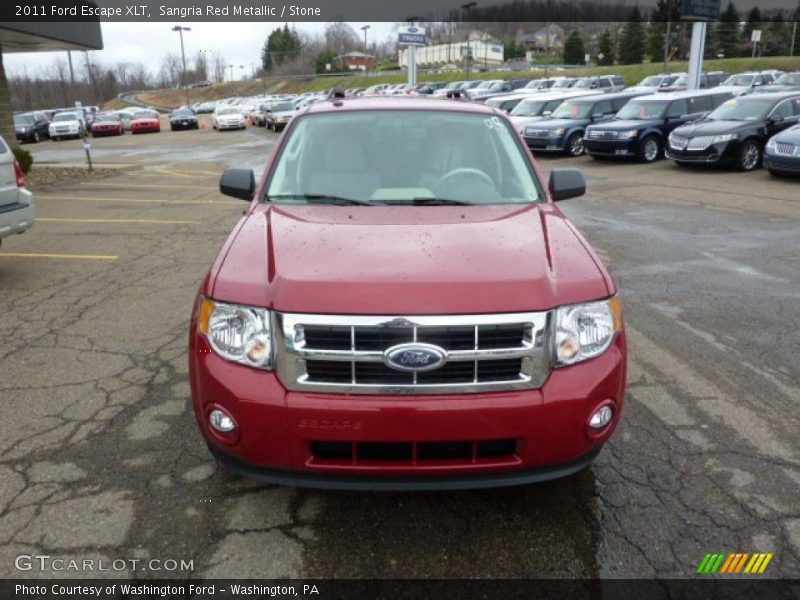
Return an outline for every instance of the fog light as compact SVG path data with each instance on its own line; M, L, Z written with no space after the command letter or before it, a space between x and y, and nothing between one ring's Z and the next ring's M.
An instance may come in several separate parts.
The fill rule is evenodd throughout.
M232 418L220 409L214 409L209 414L209 425L217 431L227 434L235 430L236 426Z
M606 426L611 421L613 414L613 409L609 406L603 406L593 414L588 425L594 429L600 429Z

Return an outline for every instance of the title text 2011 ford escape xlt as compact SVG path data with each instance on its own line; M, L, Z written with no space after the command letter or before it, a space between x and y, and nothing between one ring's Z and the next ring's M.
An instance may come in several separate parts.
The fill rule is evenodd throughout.
M626 345L615 285L593 249L552 202L585 193L584 178L575 169L553 170L546 190L529 151L504 114L476 103L416 98L343 100L335 97L313 105L292 120L277 145L258 185L250 170L229 169L220 181L221 192L252 201L201 285L191 320L190 377L196 420L214 456L233 471L281 484L357 489L420 489L485 487L527 483L569 475L588 465L615 429L622 410L626 371Z

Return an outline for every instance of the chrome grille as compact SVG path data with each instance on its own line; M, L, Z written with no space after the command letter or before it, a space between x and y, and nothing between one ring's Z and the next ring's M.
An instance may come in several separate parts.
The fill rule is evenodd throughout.
M792 156L796 153L796 148L795 144L787 142L776 142L776 153L785 156Z
M281 380L289 390L328 391L343 393L385 393L408 394L454 393L507 390L539 387L549 374L549 353L548 348L549 312L488 315L397 317L385 316L347 316L276 314L276 368ZM384 357L388 349L407 343L431 344L443 349L447 356L446 362L434 370L413 372L397 370L386 363Z
M525 134L524 132L525 137L538 138L547 138L549 134L548 130L540 129L529 128L525 128Z
M591 139L595 139L616 140L618 137L618 132L614 131L598 130L589 130L589 135L587 136Z
M687 147L688 150L703 150L710 146L713 142L714 136L697 136L689 139Z

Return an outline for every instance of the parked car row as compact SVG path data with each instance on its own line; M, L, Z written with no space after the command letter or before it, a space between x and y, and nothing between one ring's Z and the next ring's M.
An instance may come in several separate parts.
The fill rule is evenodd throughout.
M604 95L587 92L547 92L518 99L509 117L530 149L536 153L561 153L576 157L585 153L596 159L625 158L648 163L666 157L679 165L721 163L749 172L763 164L774 174L800 172L800 90L763 92L742 95L730 86L719 86L707 89L671 92L648 92L644 86Z

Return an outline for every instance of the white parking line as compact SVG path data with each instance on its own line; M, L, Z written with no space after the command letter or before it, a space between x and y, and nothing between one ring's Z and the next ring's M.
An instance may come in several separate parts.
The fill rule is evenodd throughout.
M57 218L37 217L35 221L40 222L78 223L120 224L136 224L140 223L145 224L189 224L194 225L199 224L199 221L185 220L166 220L144 219L85 219L63 218Z
M65 259L88 260L118 260L118 255L93 255L71 254L32 253L14 253L0 252L0 258L42 258Z
M108 198L67 196L43 194L41 193L37 195L37 200L83 201L97 202L136 203L165 204L188 204L192 205L225 204L245 206L244 201L212 200L183 200L161 199L127 198Z

